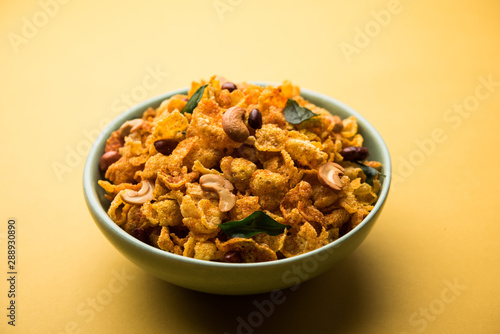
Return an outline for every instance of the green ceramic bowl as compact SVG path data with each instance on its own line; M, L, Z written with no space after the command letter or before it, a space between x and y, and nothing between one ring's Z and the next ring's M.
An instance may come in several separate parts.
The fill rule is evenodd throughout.
M344 259L356 249L367 236L381 212L389 192L391 177L391 163L389 153L385 143L375 128L353 109L334 99L319 93L303 89L301 91L304 98L343 118L353 115L358 118L359 132L364 136L364 143L370 152L370 159L380 161L383 165L384 178L378 200L373 210L357 227L341 238L319 249L295 257L261 263L235 264L204 261L172 254L143 243L126 233L109 218L106 212L110 202L104 198L104 192L97 182L101 177L99 170L99 160L104 150L106 139L127 120L139 117L149 107L157 108L162 101L176 94L186 94L188 89L180 89L159 96L146 101L130 109L117 117L100 134L93 145L88 156L84 170L83 181L85 199L90 212L98 227L104 235L123 255L142 269L163 280L179 286L199 291L218 294L239 295L261 293L292 286L312 278L332 268L338 262ZM256 83L264 86L269 83Z

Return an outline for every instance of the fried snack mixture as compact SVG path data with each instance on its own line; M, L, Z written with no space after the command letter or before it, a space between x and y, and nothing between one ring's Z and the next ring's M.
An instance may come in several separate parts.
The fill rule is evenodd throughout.
M162 102L159 107L146 109L141 118L128 121L109 137L99 166L106 180L98 181L111 202L108 212L111 219L124 230L139 240L171 253L203 260L239 263L270 261L306 253L334 241L356 227L372 209L381 186L379 178L382 166L379 162L366 160L369 151L362 146L363 138L358 132L357 119L351 116L343 120L300 97L300 88L287 81L276 87L263 87L246 83L233 83L215 75L209 81L193 82L187 95L176 95ZM222 228L236 224L227 230Z

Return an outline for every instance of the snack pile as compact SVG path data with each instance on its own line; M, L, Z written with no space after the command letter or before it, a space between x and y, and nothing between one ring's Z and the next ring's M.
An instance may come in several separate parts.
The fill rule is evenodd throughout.
M382 166L378 161L366 161L369 154L358 131L357 119L353 116L342 119L300 97L300 88L287 81L278 87L229 82L225 78L213 76L209 81L193 82L187 95L176 95L162 102L160 107L147 109L140 118L127 121L108 138L99 166L106 180L98 181L111 202L108 212L111 219L124 230L139 240L171 253L203 260L237 263L259 262L291 257L317 249L341 237L357 226L372 209L381 186L379 178Z

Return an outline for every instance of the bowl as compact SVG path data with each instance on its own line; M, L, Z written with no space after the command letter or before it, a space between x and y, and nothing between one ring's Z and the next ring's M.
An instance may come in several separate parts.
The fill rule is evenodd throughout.
M92 146L85 164L83 179L84 196L91 215L100 230L113 246L129 260L147 272L165 281L185 288L214 294L241 295L261 293L282 289L301 283L329 270L355 250L368 235L381 213L389 191L391 179L391 163L388 149L382 138L375 128L358 113L346 105L328 96L302 88L301 95L311 102L341 117L355 116L358 120L359 132L364 138L365 146L370 150L370 159L380 161L383 166L382 186L378 200L370 213L358 226L342 237L316 250L293 257L268 262L254 263L229 263L205 261L172 254L144 243L131 236L114 223L106 213L110 203L105 197L105 192L97 183L101 176L99 169L99 160L104 150L106 139L126 121L139 117L149 107L157 108L162 101L176 94L187 94L188 89L184 88L166 93L148 100L119 115L100 134ZM258 85L277 84L257 82Z

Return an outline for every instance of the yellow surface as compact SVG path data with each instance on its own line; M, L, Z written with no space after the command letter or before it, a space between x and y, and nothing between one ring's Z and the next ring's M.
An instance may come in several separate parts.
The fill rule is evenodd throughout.
M500 333L500 283L499 159L500 53L500 3L496 0L471 1L375 0L354 2L317 0L305 1L220 0L188 1L20 1L0 3L0 118L2 142L0 252L2 276L7 277L7 220L17 218L18 246L17 326L7 326L8 287L4 277L0 285L0 333L393 333ZM385 211L367 240L349 258L325 274L272 301L270 294L242 297L215 296L190 291L159 281L131 264L108 243L91 220L82 196L82 171L89 142L106 123L131 104L189 84L193 80L209 77L217 73L235 81L255 80L280 82L288 78L300 86L330 95L357 109L379 130L389 146L394 164L394 182Z

